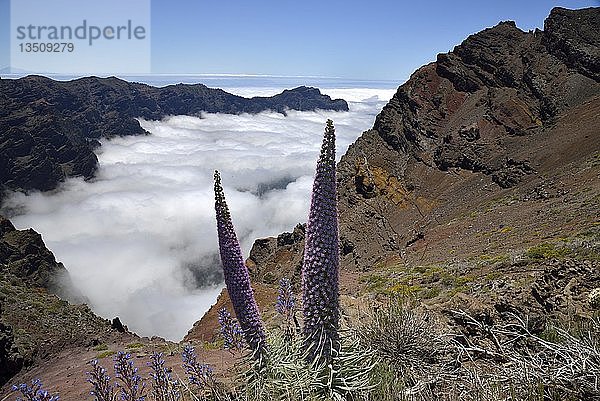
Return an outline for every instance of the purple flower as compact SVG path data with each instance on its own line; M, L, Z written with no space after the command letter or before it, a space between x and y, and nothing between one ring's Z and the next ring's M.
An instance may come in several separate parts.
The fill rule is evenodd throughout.
M119 351L114 360L114 365L115 377L118 381L116 384L120 391L120 399L124 401L144 401L146 397L144 393L145 388L145 384L138 372L138 368L134 366L134 362L131 359L131 354Z
M164 366L165 362L162 353L153 352L151 356L151 362L148 363L152 370L150 374L152 381L152 394L155 401L178 401L182 397L179 389L180 385L178 381L173 379L171 373L171 369Z
M327 124L317 166L307 226L302 274L304 327L303 332L306 346L309 351L309 358L320 356L330 359L333 350L339 346L339 337L338 333L339 319L338 277L339 273L339 240L337 206L335 151L335 129L331 120L327 120Z
M213 369L208 365L199 363L194 349L191 345L186 345L182 353L183 367L188 375L190 384L197 386L201 390L211 390L215 388L216 381L213 376Z
M245 342L243 338L243 332L237 321L234 320L228 310L223 307L218 312L218 319L220 326L220 332L224 342L224 348L232 351L244 349L245 345Z
M88 378L87 381L91 384L93 388L89 393L94 396L96 401L114 401L114 386L110 382L110 377L107 373L106 369L99 365L98 360L95 359L89 362L92 367L92 371L86 373Z
M51 396L47 390L43 389L42 382L38 379L33 379L31 387L24 383L17 385L12 385L12 391L19 391L24 398L17 396L16 401L59 401L60 399L59 395L55 395Z
M226 203L219 173L215 170L214 179L215 205L220 254L223 267L225 283L238 321L244 333L244 337L256 359L262 360L266 353L265 336L263 326L250 282L249 274L243 258L239 242L234 229L228 207Z
M293 318L295 311L296 299L292 289L291 281L286 278L281 278L279 289L276 306L276 311L285 318L286 323L289 324Z

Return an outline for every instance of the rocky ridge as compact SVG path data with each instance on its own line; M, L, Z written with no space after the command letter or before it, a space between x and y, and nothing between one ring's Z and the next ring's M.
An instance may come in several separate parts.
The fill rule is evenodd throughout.
M449 53L438 55L437 61L417 70L378 115L372 130L366 132L352 145L339 164L341 230L344 237L356 247L346 262L363 267L369 266L388 255L404 253L408 245L427 237L428 228L438 227L496 197L537 185L546 177L561 174L565 166L593 156L598 150L598 117L593 115L600 101L600 79L585 68L571 62L567 55L585 53L591 59L586 66L599 62L596 27L600 17L600 9L568 10L555 7L545 22L545 31L523 32L509 21L471 36ZM574 35L568 26L576 26L585 33ZM564 131L576 128L579 132Z
M550 185L560 192L554 175L562 175L565 167L595 159L599 148L598 136L600 122L596 113L600 99L600 78L596 75L600 56L596 27L600 22L600 8L571 11L555 7L546 21L544 31L522 32L511 22L505 22L471 36L449 53L438 55L437 61L418 69L398 91L377 117L373 129L367 131L351 146L338 165L338 188L344 266L367 269L388 257L400 257L410 252L411 245L426 242L428 230L445 224L466 213L470 213L494 199L513 194L532 199L535 191ZM267 240L256 241L255 248L260 249ZM250 256L251 267L257 262Z
M0 161L0 201L4 191L50 190L67 177L73 176L92 177L97 167L97 158L93 151L99 144L98 139L116 136L148 134L135 118L158 120L170 115L184 115L199 116L203 113L256 113L267 110L284 113L288 110L312 110L321 109L347 111L349 105L342 99L333 100L316 89L302 86L270 97L245 98L199 84L190 85L180 84L158 88L144 84L127 82L113 77L107 78L88 77L69 81L57 81L41 76L29 76L19 79L0 79L0 152L4 156Z

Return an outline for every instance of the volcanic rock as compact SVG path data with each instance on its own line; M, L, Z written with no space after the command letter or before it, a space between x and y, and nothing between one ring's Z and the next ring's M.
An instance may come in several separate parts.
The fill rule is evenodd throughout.
M93 176L97 167L97 158L93 151L99 144L98 139L118 136L147 134L135 118L155 120L171 115L184 115L199 116L203 113L256 113L267 110L284 113L289 109L302 111L322 109L342 111L348 111L348 104L342 99L333 100L315 88L299 87L271 97L245 98L199 84L192 85L178 84L159 88L139 83L131 83L113 77L107 78L88 77L69 81L57 81L41 76L29 76L19 79L0 79L0 153L4 156L0 160L0 200L4 191L51 190L66 177L79 176L89 179Z
M593 178L600 147L600 63L599 8L576 10L554 8L545 23L545 30L525 32L509 21L470 36L452 52L437 55L437 61L419 68L397 92L377 117L373 129L365 132L350 146L338 165L338 188L341 238L343 242L342 269L369 270L380 263L421 263L443 260L452 255L473 256L521 247L524 242L537 240L540 230L558 236L584 230L594 218L599 180ZM272 257L249 258L257 279L264 280L264 271L296 272L303 247L301 242L292 249L287 245L274 247L274 241L263 239L254 246ZM492 233L485 242L480 237L494 225L507 228L505 232ZM507 199L521 199L505 211L498 213L497 208ZM539 196L531 195L553 185L557 195ZM569 205L558 197L566 193L580 194ZM566 214L574 216L568 226L563 223ZM546 208L557 209L553 215L543 214ZM510 234L513 227L518 227L517 234ZM267 282L279 279L269 275Z
M86 304L70 304L67 299L77 302L85 300L72 286L67 270L46 247L40 235L32 229L17 230L9 220L0 215L0 387L21 370L68 348L84 348L96 345L101 341L106 342L118 339L126 341L137 337L131 333L123 332L111 328L111 323L95 315Z

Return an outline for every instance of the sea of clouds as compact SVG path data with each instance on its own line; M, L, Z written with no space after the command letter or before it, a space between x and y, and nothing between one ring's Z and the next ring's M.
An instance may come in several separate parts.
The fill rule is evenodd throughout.
M271 112L249 115L204 114L201 118L186 116L173 116L160 121L140 121L142 126L153 135L104 140L98 151L99 169L94 180L69 179L52 193L14 194L3 207L18 228L32 227L41 234L48 247L67 268L75 286L84 295L95 312L106 318L118 317L133 331L145 336L157 335L178 342L212 304L223 286L214 217L213 172L217 168L221 172L226 196L243 250L247 257L254 239L291 230L298 222L305 222L309 206L312 178L326 120L332 118L336 127L338 160L352 142L365 130L372 126L376 115L393 94L395 89L328 89L323 91L335 98L344 98L349 102L350 112L289 112L286 116ZM245 96L267 96L280 92L282 88L229 88L226 90Z

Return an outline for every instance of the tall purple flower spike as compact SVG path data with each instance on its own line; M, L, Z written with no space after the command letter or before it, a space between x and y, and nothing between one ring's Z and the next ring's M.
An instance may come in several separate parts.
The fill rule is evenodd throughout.
M266 348L264 331L258 308L250 282L249 274L243 258L239 242L233 226L221 183L219 172L215 170L214 177L215 206L220 255L223 267L225 283L238 321L244 333L244 337L256 359L262 360L265 355Z
M308 356L312 359L321 356L329 359L339 343L338 329L339 325L339 310L338 285L339 263L339 241L337 207L335 152L335 129L331 120L327 120L327 124L315 175L310 210L306 230L306 236L302 274L304 327L303 332L306 346L309 352Z

